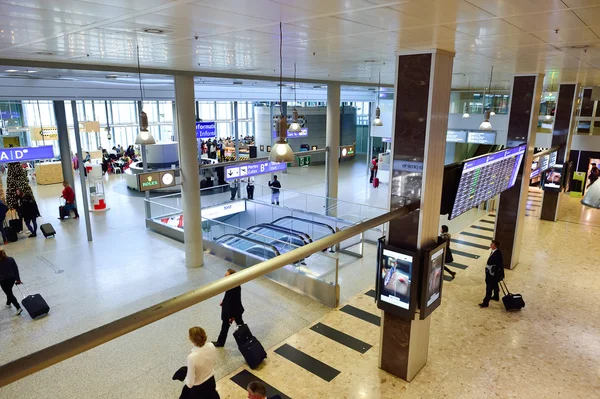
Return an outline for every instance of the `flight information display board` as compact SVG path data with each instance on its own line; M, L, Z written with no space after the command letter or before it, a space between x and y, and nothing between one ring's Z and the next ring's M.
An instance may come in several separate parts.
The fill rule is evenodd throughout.
M452 219L488 200L510 188L515 184L518 172L526 150L526 145L525 145L501 151L470 160L464 162L460 180L450 219Z

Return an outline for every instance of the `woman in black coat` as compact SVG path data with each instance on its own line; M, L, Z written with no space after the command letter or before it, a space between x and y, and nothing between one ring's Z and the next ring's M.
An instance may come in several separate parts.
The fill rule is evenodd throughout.
M19 272L15 259L7 256L4 250L0 250L0 286L7 296L6 306L9 307L13 305L17 310L16 314L18 315L23 311L18 301L11 290L15 284L21 284Z
M31 234L29 237L32 238L37 236L37 223L36 219L41 216L36 202L32 195L26 194L21 197L20 203L20 213L23 218L28 229L30 230Z

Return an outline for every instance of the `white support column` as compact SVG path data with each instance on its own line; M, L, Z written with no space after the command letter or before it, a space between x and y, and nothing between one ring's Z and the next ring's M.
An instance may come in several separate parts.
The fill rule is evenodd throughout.
M338 194L339 162L340 134L340 110L341 88L339 84L335 83L329 83L327 89L327 108L326 131L326 145L329 150L326 157L326 196L335 200L326 200L327 214L332 216L336 216L336 205Z
M176 114L182 188L182 197L184 221L184 239L186 266L191 268L203 266L203 246L200 190L197 147L195 129L196 116L195 111L194 80L192 76L183 76L175 75L174 79L175 87L175 96Z

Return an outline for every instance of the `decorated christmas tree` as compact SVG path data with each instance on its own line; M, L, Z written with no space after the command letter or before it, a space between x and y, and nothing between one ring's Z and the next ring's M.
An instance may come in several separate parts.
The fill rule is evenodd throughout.
M6 205L10 208L16 208L17 204L16 195L16 190L19 189L25 194L29 194L33 195L26 172L23 168L20 163L9 163L8 166L7 176L6 199L7 200Z

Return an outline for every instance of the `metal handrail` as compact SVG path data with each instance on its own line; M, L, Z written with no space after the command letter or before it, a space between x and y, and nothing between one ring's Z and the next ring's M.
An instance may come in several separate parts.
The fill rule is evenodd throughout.
M286 219L290 219L295 220L309 224L317 225L328 229L331 230L332 234L335 234L335 229L329 225L325 223L313 221L312 220L304 219L293 216L284 216L273 221L271 224L274 224L282 220Z
M197 289L167 300L155 305L116 320L8 363L0 366L0 387L4 386L122 336L190 307L240 285L246 283L294 262L297 259L302 259L375 227L406 215L418 207L418 201L413 204L395 210L327 237L242 270L234 274L205 285Z
M266 243L238 234L225 234L213 240L216 242L225 245L232 245L225 242L220 242L221 238L227 237L227 241L230 239L236 239L249 242L263 247L268 248L274 252L278 256L280 255L280 251L273 245Z

